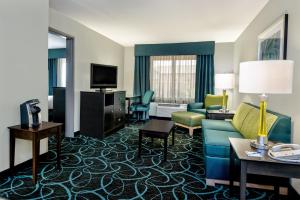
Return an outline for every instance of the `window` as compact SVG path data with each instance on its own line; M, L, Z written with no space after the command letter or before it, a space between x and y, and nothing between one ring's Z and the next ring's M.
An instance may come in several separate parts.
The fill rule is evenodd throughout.
M195 94L196 60L196 56L192 55L190 56L151 56L150 83L150 87L155 93L155 102L181 103L185 103L194 102L195 98Z
M57 75L57 86L60 87L66 87L66 58L60 58L62 59L58 59Z

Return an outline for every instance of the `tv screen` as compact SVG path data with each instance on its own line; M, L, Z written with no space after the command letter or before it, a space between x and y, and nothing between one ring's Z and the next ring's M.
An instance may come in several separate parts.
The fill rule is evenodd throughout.
M91 72L90 87L93 88L117 88L117 67L115 66L108 65L96 64L92 63L91 66Z

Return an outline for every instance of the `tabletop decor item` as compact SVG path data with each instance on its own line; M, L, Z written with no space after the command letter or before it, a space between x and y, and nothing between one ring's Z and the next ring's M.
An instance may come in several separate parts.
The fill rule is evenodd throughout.
M267 94L288 94L292 93L293 74L294 62L289 60L266 60L264 61L254 61L244 62L240 63L239 88L239 92L244 93L252 93L261 94L260 99L260 115L258 133L257 141L252 141L250 146L260 149L268 149L268 141L266 123Z
M215 77L215 88L218 89L222 89L223 91L223 103L221 111L224 112L228 112L227 105L226 90L235 88L234 87L234 74L232 73L225 73L221 74L216 74Z

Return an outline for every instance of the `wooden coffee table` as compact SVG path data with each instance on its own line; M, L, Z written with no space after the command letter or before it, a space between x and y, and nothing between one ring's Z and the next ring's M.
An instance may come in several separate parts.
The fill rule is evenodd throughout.
M153 119L148 122L147 122L143 128L139 129L139 142L138 155L139 159L141 156L141 152L142 140L143 136L146 137L157 138L164 139L164 161L168 160L167 159L167 155L168 137L172 131L172 145L174 145L174 124L172 121L162 120L157 120Z

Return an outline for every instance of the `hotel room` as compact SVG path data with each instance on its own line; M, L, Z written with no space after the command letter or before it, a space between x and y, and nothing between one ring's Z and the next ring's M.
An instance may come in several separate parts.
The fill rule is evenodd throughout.
M296 105L300 98L300 81L297 77L300 51L300 0L192 0L188 1L172 0L126 0L122 1L112 0L0 0L0 86L1 90L0 109L0 199L300 199L300 107Z

